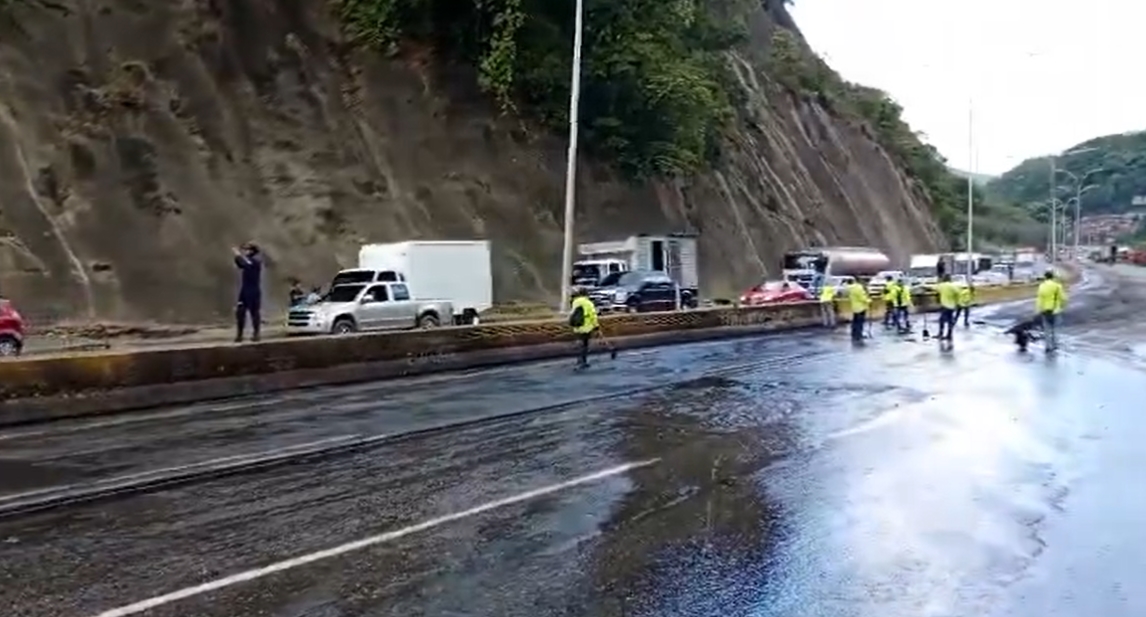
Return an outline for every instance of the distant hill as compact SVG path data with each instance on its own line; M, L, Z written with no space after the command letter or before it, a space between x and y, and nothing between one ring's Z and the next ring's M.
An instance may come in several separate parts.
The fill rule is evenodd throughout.
M970 177L976 185L985 185L996 178L996 176L985 174L975 173L951 167L948 168L950 172L964 179Z
M1146 195L1146 131L1094 138L1076 145L1065 152L1080 151L1076 154L1057 157L1056 166L1086 180L1084 184L1095 184L1096 188L1088 192L1082 200L1082 209L1086 214L1119 213L1141 208ZM1012 203L1028 204L1034 202L1046 202L1049 194L1050 157L1039 157L1026 160L987 184L987 190L991 198ZM1074 194L1074 181L1066 174L1058 174L1058 184L1065 187L1061 198L1067 199Z

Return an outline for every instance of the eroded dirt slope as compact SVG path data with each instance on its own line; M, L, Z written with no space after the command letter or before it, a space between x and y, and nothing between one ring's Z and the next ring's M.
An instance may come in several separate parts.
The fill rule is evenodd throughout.
M270 302L277 305L289 275L320 283L338 267L352 264L361 241L490 238L495 246L496 293L499 300L551 300L558 290L565 140L493 113L464 67L443 67L426 53L390 60L350 47L321 0L65 0L70 16L23 11L17 16L23 31L0 34L0 288L31 314L112 320L207 321L227 315L234 298L229 246L253 237L269 255ZM901 255L935 246L940 240L926 205L861 126L835 118L816 103L770 92L762 61L771 28L789 18L778 8L762 8L754 23L756 44L732 60L750 99L728 163L721 170L689 181L629 186L602 166L587 161L581 168L578 236L583 240L611 239L633 232L699 231L702 235L702 279L708 294L730 294L777 266L782 251L807 243L872 244Z

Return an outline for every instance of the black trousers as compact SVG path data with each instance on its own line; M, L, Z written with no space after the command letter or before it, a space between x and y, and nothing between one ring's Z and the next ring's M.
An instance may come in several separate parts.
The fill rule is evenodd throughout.
M246 300L240 299L236 306L235 319L236 317L236 340L241 340L243 336L248 315L250 317L253 340L258 340L260 335L261 323L261 303L258 301Z
M587 333L578 333L578 341L579 345L578 354L578 364L584 366L588 364L588 357L590 346L590 342L594 333L592 331Z
M851 339L854 341L863 341L864 330L866 323L867 315L866 311L852 313L851 319Z

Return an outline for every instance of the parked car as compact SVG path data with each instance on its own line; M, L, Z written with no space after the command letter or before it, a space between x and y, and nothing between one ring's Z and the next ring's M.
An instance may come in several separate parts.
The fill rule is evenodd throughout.
M992 269L973 275L972 280L973 284L977 286L989 286L1004 285L1008 284L1010 280L1007 272Z
M287 320L287 334L346 334L361 331L424 328L430 328L453 322L453 307L448 301L425 301L413 300L405 283L397 282L368 284L351 284L334 286L317 304L295 307L289 310Z
M601 279L598 287L589 292L589 297L600 312L612 312L617 311L634 312L670 311L679 309L680 291L676 283L666 273L654 271L629 271L611 273Z
M810 291L797 283L790 281L767 281L746 291L741 297L741 304L747 306L756 306L785 303L810 301L815 299Z
M886 270L878 273L869 281L867 289L870 296L877 297L882 296L885 288L890 282L903 279L905 274L901 271L895 270Z
M23 318L10 301L0 297L0 356L19 356L24 344L24 323Z

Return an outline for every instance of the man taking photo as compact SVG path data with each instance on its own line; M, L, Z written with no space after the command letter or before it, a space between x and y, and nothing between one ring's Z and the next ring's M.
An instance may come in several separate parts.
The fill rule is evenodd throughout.
M263 264L259 248L251 241L241 246L233 249L235 265L240 272L240 285L236 309L236 335L235 342L242 342L247 317L250 317L252 329L251 341L256 342L260 339L261 319L261 277Z

